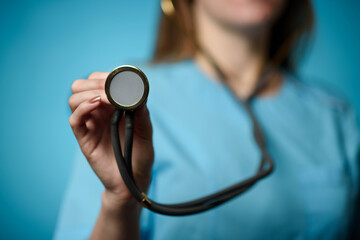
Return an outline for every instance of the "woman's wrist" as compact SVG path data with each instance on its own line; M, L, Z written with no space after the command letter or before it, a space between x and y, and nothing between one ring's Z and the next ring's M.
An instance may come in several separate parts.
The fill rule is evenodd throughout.
M129 201L121 200L120 202L109 190L105 190L102 195L102 206L96 223L90 239L140 239L140 225L139 227L141 207L133 198Z
M102 209L105 213L116 216L123 216L121 215L127 216L128 219L131 216L135 218L139 218L140 217L141 207L133 197L120 199L113 193L105 189L102 195Z

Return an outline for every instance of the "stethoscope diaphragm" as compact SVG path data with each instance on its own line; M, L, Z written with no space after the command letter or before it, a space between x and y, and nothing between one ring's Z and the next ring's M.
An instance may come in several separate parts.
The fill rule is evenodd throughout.
M133 110L142 105L146 100L148 96L149 90L149 84L146 75L139 69L133 66L128 65L124 65L116 68L109 74L106 80L105 87L105 91L109 101L118 109L127 110Z

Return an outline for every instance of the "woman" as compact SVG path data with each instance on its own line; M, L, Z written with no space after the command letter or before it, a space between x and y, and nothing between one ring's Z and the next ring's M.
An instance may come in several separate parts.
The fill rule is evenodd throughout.
M80 158L65 202L56 237L60 238L123 239L277 239L345 239L353 236L357 217L356 212L359 189L358 165L360 142L354 112L341 100L322 90L295 80L293 74L296 68L294 57L300 40L311 31L312 19L311 4L307 1L288 1L282 0L244 1L203 0L185 1L174 1L175 12L170 2L163 2L167 15L162 18L155 55L155 64L140 67L150 80L150 93L147 104L135 112L135 132L133 148L133 169L135 178L144 191L149 188L148 195L160 202L171 203L182 202L212 193L253 175L258 167L260 155L252 135L252 125L247 113L237 100L252 97L251 107L258 119L267 141L267 147L275 162L276 169L270 176L258 183L242 195L213 210L185 217L171 217L155 214L145 210L135 201L121 179L113 154L109 133L109 120L113 110L104 93L104 84L108 73L94 72L88 79L74 81L69 104L73 112L69 121L84 156L100 181L85 171L85 160Z

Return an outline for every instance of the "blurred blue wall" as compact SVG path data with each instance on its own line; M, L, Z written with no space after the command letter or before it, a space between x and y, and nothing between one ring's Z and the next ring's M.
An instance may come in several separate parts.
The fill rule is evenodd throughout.
M0 239L48 239L52 237L61 200L71 168L72 160L77 144L68 125L69 109L66 101L70 95L70 86L75 79L87 77L92 71L109 71L115 67L135 60L147 58L151 55L159 10L158 0L136 0L130 1L90 0L86 1L54 0L20 1L0 1L0 87L2 105L0 119ZM360 2L356 0L336 1L316 0L314 3L318 20L314 43L301 66L301 75L310 81L320 82L340 91L348 98L350 103L360 112L360 63L360 18L358 14L360 7Z

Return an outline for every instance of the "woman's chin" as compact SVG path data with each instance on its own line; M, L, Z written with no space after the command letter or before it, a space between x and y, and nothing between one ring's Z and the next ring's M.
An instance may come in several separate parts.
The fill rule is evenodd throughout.
M241 31L254 32L262 32L270 29L270 28L272 24L272 19L250 19L252 20L248 20L244 21L245 20L237 21L228 21L224 24L226 25L232 29L236 29Z

